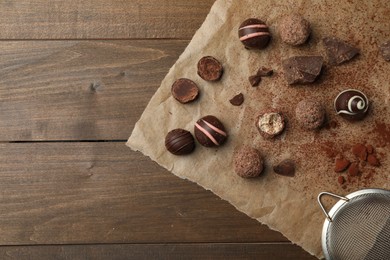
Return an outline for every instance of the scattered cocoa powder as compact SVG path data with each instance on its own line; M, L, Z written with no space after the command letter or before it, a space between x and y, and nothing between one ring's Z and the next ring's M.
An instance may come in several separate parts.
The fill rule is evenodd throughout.
M361 160L363 160L363 161L367 160L367 149L365 145L358 143L352 147L352 153Z
M338 183L341 185L345 183L345 178L343 176L339 176L338 179Z
M376 156L374 154L370 154L369 156L368 154L367 160L370 165L375 166L380 166L380 163Z
M359 168L358 163L355 162L353 163L349 166L348 171L349 176L354 177L358 175L359 173Z
M334 171L337 172L342 172L346 170L349 166L350 165L350 161L344 158L340 158L335 160L335 166Z
M368 154L373 154L374 152L374 147L371 145L366 145L367 150Z

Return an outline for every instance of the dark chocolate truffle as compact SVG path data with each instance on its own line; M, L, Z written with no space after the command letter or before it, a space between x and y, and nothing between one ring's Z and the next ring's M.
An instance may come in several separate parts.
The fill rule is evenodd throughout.
M360 50L358 48L354 47L338 38L334 37L325 37L323 40L324 45L327 53L329 65L337 65L341 64L350 60L358 54L359 54Z
M285 124L285 120L282 114L277 112L272 111L274 112L269 112L260 114L257 118L256 122L256 126L258 129L261 135L266 138L272 138L280 134L284 130Z
M379 48L383 57L386 61L390 61L390 41L388 41L386 42L382 44L381 44Z
M323 60L322 56L296 56L289 58L282 61L282 65L284 72L285 77L289 85L290 84L306 84L314 82L320 74L323 64Z
M367 113L369 106L369 102L367 96L363 93L361 91L352 89L348 89L339 93L334 102L334 106L336 113L347 119L352 121L359 120L363 119Z
M325 111L323 107L319 102L306 99L308 100L303 100L297 104L296 110L295 111L297 120L302 127L309 130L313 130L319 128L323 125L325 118Z
M271 38L268 26L262 21L254 18L251 18L246 20L240 25L238 35L239 33L239 38L242 43L248 48L260 49L264 49L268 44Z
M184 155L189 154L194 151L195 146L195 142L193 137L191 133L190 132L183 129L174 129L167 134L165 139L165 143L166 149L170 152L175 155Z
M216 59L215 58L210 56L206 56L206 57L201 58L198 63L197 66L198 71L197 72L199 76L203 79L207 81L217 81L222 77L223 71L223 67L221 63Z
M311 32L310 23L301 16L297 14L293 14L287 16L283 18L280 24L279 30L282 41L288 44L295 46L300 45L306 42Z
M181 103L185 104L195 100L198 97L199 93L199 89L195 82L185 78L182 78L175 81L171 88L171 92L173 97Z
M262 172L264 167L263 164L263 160L258 150L255 149L249 146L244 146L235 150L234 154L233 159L234 170L237 175L244 178L253 178L259 176Z
M195 125L194 130L196 138L200 144L206 147L213 147L222 145L226 140L228 135L223 124L215 116L209 115L198 120Z

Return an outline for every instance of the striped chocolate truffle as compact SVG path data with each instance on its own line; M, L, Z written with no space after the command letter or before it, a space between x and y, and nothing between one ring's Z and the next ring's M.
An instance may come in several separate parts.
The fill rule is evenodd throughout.
M178 128L171 131L166 135L165 142L165 146L167 150L171 153L175 155L184 155L192 153L195 148L195 141L191 133L190 132L183 129Z
M240 26L238 32L240 41L248 48L263 49L267 46L269 42L271 37L268 26L262 21L254 18L246 19Z
M209 115L198 120L195 124L194 130L196 139L202 146L209 147L214 147L222 145L226 140L228 135L223 124L215 116Z

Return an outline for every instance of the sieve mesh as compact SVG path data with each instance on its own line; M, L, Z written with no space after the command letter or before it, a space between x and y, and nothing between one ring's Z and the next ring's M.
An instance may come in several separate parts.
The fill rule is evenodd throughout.
M332 218L332 222L329 223L326 235L326 246L330 259L339 260L371 260L375 259L380 260L390 259L390 193L369 193L356 196L352 198L334 213Z

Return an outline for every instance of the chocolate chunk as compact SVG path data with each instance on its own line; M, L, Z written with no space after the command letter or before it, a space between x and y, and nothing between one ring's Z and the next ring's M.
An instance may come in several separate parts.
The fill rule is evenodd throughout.
M360 50L357 48L352 46L338 38L334 37L326 37L322 39L327 53L329 65L338 65L345 62L350 60L358 54L359 54Z
M282 66L284 71L285 77L289 85L290 84L305 84L314 82L320 74L322 68L323 62L323 58L320 56L295 56L290 58L289 58L282 61Z
M195 146L195 142L193 137L191 133L190 132L183 129L174 129L167 134L165 139L165 143L166 149L170 152L175 155L184 155L189 154L194 151Z
M277 165L273 167L274 172L280 175L291 177L293 177L295 174L295 162L292 160L288 159L283 161Z
M240 26L238 32L240 41L244 44L246 48L263 49L267 46L271 38L271 36L267 25L263 21L253 18L245 20Z
M253 75L249 77L249 81L252 87L255 87L259 85L261 81L261 76L255 75Z
M206 147L213 147L222 145L226 140L228 135L223 124L214 116L209 115L200 119L196 122L194 130L196 138L200 144Z
M244 97L242 93L239 93L239 94L235 96L231 99L229 100L232 105L236 106L240 106L244 101Z
M171 91L173 97L181 103L185 104L195 100L198 97L199 93L199 89L195 82L185 78L181 78L181 79L176 80L172 86Z
M388 41L380 45L380 50L383 57L386 61L390 61L390 41Z
M197 65L198 70L197 72L199 76L203 79L207 81L217 81L222 77L223 71L223 67L221 63L216 59L215 58L210 56L207 56L200 59Z

